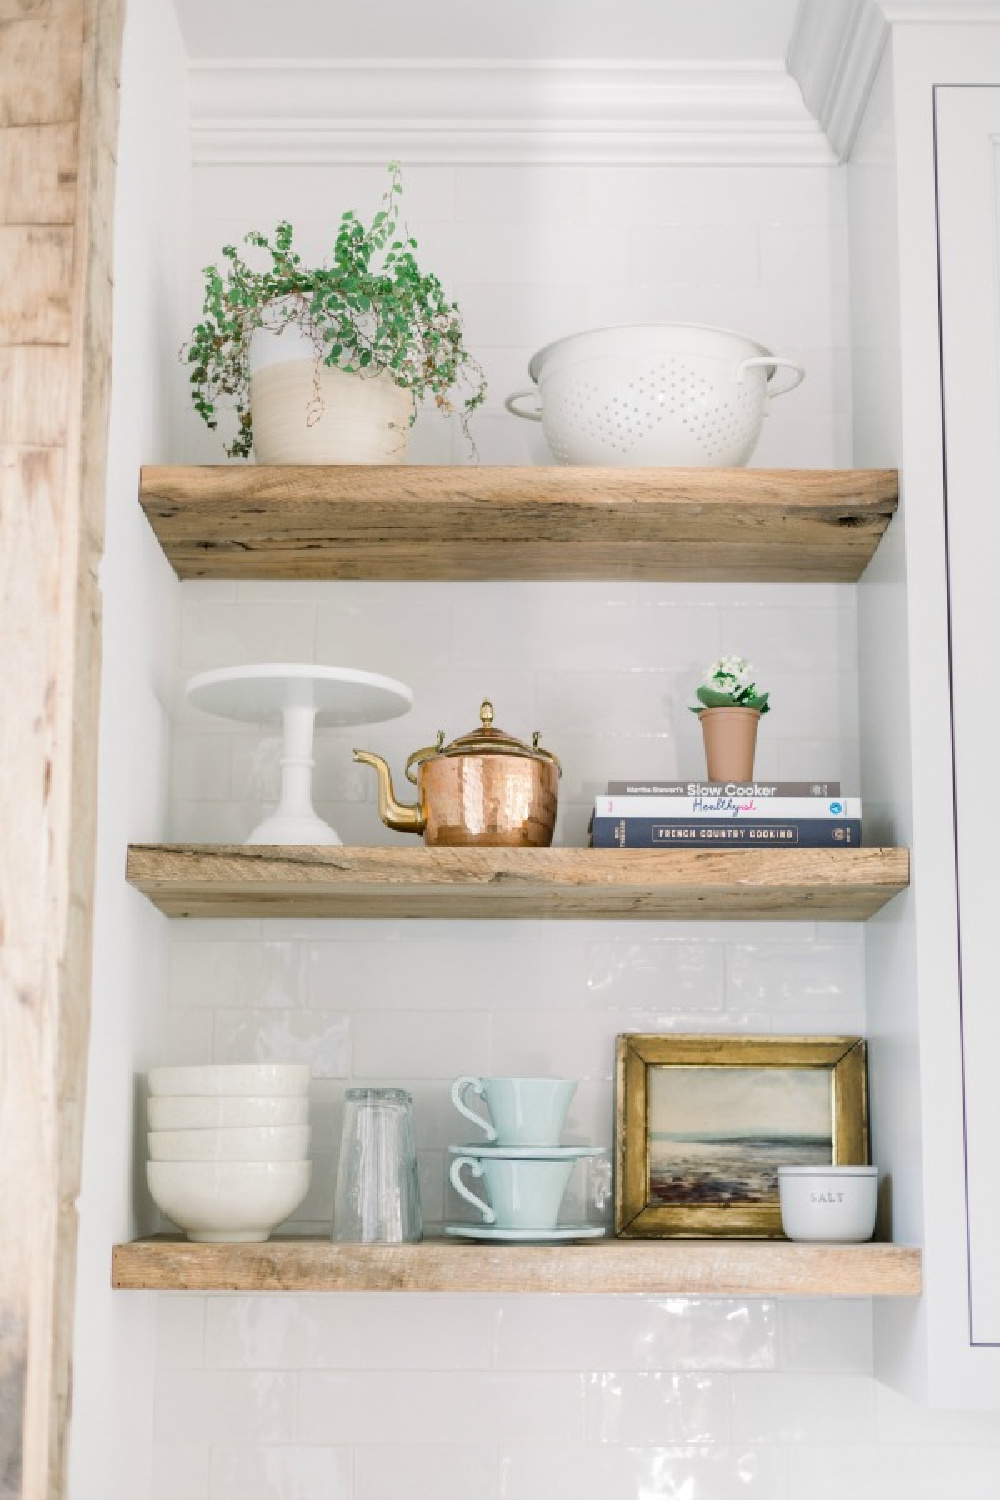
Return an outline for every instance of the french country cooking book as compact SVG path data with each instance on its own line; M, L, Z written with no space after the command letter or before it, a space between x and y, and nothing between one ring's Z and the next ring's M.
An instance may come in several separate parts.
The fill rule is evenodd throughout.
M764 819L788 821L833 818L861 819L861 798L832 798L826 799L802 797L761 798L754 796L698 793L690 797L600 795L595 798L595 817L651 818L673 820L727 819L731 820Z
M617 847L635 849L664 848L831 848L858 847L861 843L861 822L857 819L746 820L734 821L715 819L666 820L650 818L594 817L591 832L593 848Z
M839 780L784 781L771 782L759 781L744 781L708 782L695 779L682 779L673 781L614 780L607 783L607 794L614 796L640 796L693 797L697 795L766 798L817 798L832 799L841 797L841 786Z

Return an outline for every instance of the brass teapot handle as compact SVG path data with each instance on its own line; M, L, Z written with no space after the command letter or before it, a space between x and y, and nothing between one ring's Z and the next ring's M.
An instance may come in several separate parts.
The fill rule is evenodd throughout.
M405 775L412 785L417 785L417 772L421 764L435 755L440 753L443 747L445 738L445 731L439 730L435 745L424 747L412 753L408 758L405 765Z

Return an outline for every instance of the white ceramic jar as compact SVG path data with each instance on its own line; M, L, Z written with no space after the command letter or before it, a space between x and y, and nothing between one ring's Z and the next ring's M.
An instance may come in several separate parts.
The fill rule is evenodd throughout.
M874 1233L877 1203L878 1171L876 1166L824 1166L780 1167L778 1171L780 1200L783 1231L789 1239L799 1241L842 1242L866 1242Z

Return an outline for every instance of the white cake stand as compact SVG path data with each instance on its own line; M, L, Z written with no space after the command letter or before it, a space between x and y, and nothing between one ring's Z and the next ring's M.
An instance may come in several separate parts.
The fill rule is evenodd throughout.
M185 688L193 706L218 716L258 724L283 722L282 776L280 802L275 812L255 828L246 842L253 844L312 845L341 845L341 838L314 810L312 800L313 740L314 726L339 727L379 722L405 714L412 706L412 691L402 683L384 676L346 667L287 664L260 664L214 670L191 677Z

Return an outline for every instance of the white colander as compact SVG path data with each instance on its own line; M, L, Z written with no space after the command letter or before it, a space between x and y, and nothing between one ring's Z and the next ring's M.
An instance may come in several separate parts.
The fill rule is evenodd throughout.
M513 415L542 422L548 444L557 463L616 466L737 466L747 464L759 439L769 395L784 394L802 382L806 372L792 361L775 356L759 343L734 332L705 326L667 323L611 327L570 336L546 346L531 358L528 372L538 388L511 394L505 404ZM778 391L768 385L778 366L791 371L791 379ZM517 404L530 397L536 405L527 411Z

